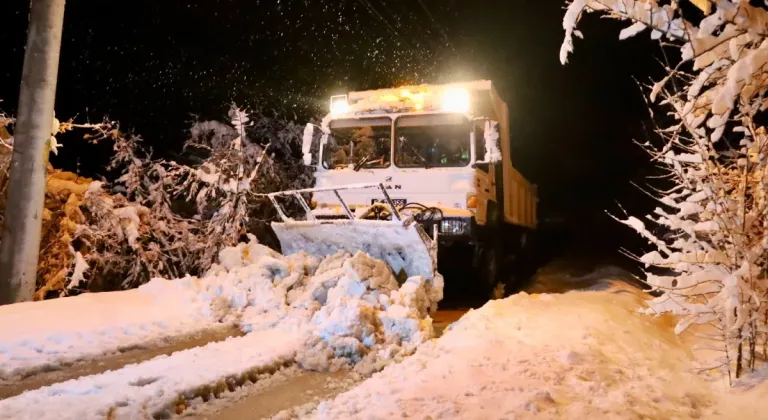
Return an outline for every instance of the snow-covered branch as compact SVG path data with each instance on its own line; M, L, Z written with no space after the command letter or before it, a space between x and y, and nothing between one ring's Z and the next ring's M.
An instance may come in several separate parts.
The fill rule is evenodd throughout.
M583 12L596 12L633 23L618 35L622 39L636 35L649 27L653 39L667 37L666 47L677 46L681 52L680 63L666 66L667 74L651 86L648 93L649 104L659 103L676 121L655 130L662 146L644 145L655 162L675 186L666 190L655 189L655 198L665 205L646 217L669 234L652 234L636 216L620 220L648 239L658 250L637 258L646 265L671 269L674 274L662 276L647 274L647 283L665 294L651 301L648 313L672 312L683 316L676 329L679 334L695 324L716 326L724 355L721 365L738 377L745 367L755 367L757 341L765 342L768 289L766 274L768 267L768 189L768 137L761 123L768 105L768 11L740 0L720 0L709 2L715 7L697 25L686 20L677 1L662 5L652 0L576 0L569 5L564 19L565 37L561 51L562 63L573 49L573 36L580 36L576 26Z
M190 138L185 147L195 164L191 165L154 158L141 137L121 132L118 123L107 121L97 124L81 124L71 120L63 122L55 121L52 126L52 151L61 146L55 140L55 134L85 130L84 138L91 142L112 141L113 156L107 168L114 180L101 182L49 168L46 208L43 214L43 236L36 298L41 299L86 291L113 290L136 287L155 277L174 278L205 273L222 248L236 244L248 232L271 245L268 223L273 216L273 206L251 193L311 187L310 169L301 163L301 133L292 122L258 112L250 114L232 106L229 125L213 121L196 122L190 130ZM6 128L11 128L12 119L3 115L0 121L0 140L9 147L0 147L0 193L4 188L12 147L12 138ZM4 194L0 194L0 219L1 223Z

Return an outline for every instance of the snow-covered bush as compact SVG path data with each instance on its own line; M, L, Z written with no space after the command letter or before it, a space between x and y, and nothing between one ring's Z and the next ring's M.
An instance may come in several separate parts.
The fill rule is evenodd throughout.
M308 168L303 167L295 149L301 149L298 135L292 136L294 124L276 117L268 117L262 113L249 114L233 105L229 112L231 126L215 121L198 122L192 125L184 150L202 156L202 163L193 167L170 161L152 159L152 153L142 148L140 137L124 135L117 130L106 131L114 144L114 156L109 168L123 171L111 190L125 194L108 197L95 193L87 196L85 202L89 214L96 215L90 229L84 228L79 231L84 243L92 243L95 238L105 239L96 253L84 259L95 262L92 272L97 272L96 267L110 266L109 289L135 287L155 277L175 278L203 273L214 263L219 252L226 247L236 245L248 233L252 233L261 240L268 242L268 216L251 222L252 218L270 214L272 205L255 197L254 192L268 192L268 188L302 188L311 184ZM265 185L264 179L271 181L271 185ZM122 278L118 288L115 281Z
M210 265L223 247L236 245L249 232L254 233L262 242L270 240L268 222L274 219L276 215L273 207L266 199L253 194L310 187L313 182L309 168L303 165L301 159L301 129L293 122L258 111L249 114L233 105L229 112L231 127L215 121L204 121L195 123L190 130L191 137L185 145L185 149L206 155L205 160L187 180L188 197L196 202L200 219L205 222L205 234L211 241L204 254L205 265Z
M193 167L171 161L152 158L152 149L144 149L142 138L121 132L117 123L107 121L97 124L54 123L58 132L86 129L85 138L93 142L113 142L113 156L108 169L118 177L112 182L97 182L72 173L57 171L49 166L36 299L86 291L117 290L139 286L154 277L175 278L203 273L210 267L221 249L235 245L249 232L270 245L269 223L274 216L272 205L253 193L292 188L303 188L312 185L311 172L301 164L301 130L291 122L259 112L251 115L233 106L229 113L231 126L214 121L198 122L192 126L186 150L204 154L200 164ZM4 135L0 149L0 194L7 180L6 172L10 162L11 141ZM0 135L7 132L2 129L14 120L4 116L0 120ZM0 224L2 220L3 201L0 197ZM51 144L61 148L53 136Z
M661 205L646 219L653 227L632 216L622 221L650 241L658 249L637 258L646 265L672 269L673 275L647 275L648 283L665 294L650 302L649 313L671 312L682 316L675 330L680 333L694 324L711 324L715 333L709 335L723 353L722 362L709 368L721 367L738 378L746 368L753 369L760 352L765 358L768 284L766 277L768 238L768 202L766 198L768 177L768 137L765 130L768 83L768 12L743 0L697 1L705 16L693 16L675 0L668 2L625 0L576 0L569 5L564 18L565 39L560 52L563 64L573 49L573 36L582 36L575 26L583 12L594 11L632 23L618 35L623 39L649 29L652 38L663 41L663 48L679 48L681 60L673 64L667 63L665 76L649 88L649 101L658 103L674 120L656 131L662 140L661 146L644 145L658 165L665 170L672 187L651 190ZM665 228L671 235L654 234L656 225Z

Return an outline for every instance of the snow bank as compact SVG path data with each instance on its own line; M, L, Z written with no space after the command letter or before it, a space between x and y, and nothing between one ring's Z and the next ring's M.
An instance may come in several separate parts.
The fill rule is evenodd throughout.
M339 357L336 363L342 365L357 361L380 345L402 346L407 353L431 336L431 322L425 308L434 307L442 297L442 282L412 276L401 288L396 282L389 266L364 254L335 253L321 261L303 252L285 257L256 242L225 249L220 253L220 261L203 278L189 277L174 280L154 279L136 290L82 295L76 297L0 307L0 318L4 326L0 344L0 379L7 379L140 345L225 324L238 325L246 332L277 328L287 331L299 331L312 338L313 362L306 358L307 365L316 368L329 368L330 360ZM366 323L359 330L350 327L359 323Z
M163 413L173 412L184 407L186 401L199 397L207 398L212 394L217 394L266 372L273 372L282 365L290 363L301 344L300 337L294 334L273 330L227 340L153 359L147 362L127 366L121 369L68 381L24 393L16 397L0 401L0 418L17 420L74 419L110 418L117 419L168 418Z
M339 251L320 260L304 252L283 256L254 241L222 250L219 262L201 279L189 277L171 281L156 278L143 287L145 292L154 294L159 301L183 299L206 317L218 322L235 323L246 333L274 329L300 334L307 338L305 347L296 358L304 368L317 370L335 370L343 366L350 367L364 361L358 369L365 373L377 370L384 364L413 352L417 346L433 336L431 320L428 314L442 297L442 279L438 276L436 280L416 276L408 278L402 285L398 284L389 265L362 252L352 254Z
M434 336L429 312L442 297L442 281L415 276L399 285L388 265L361 252L353 254L338 252L320 260L302 252L286 257L253 242L222 250L218 263L202 278L188 277L174 280L154 279L137 290L81 296L43 302L0 307L0 318L7 327L0 343L0 359L6 375L70 359L91 357L130 344L144 344L148 339L191 332L219 324L238 325L247 336L165 356L110 372L69 381L23 394L0 403L0 418L89 418L110 415L117 418L129 418L166 409L178 396L229 377L245 374L260 367L296 361L301 368L333 371L343 367L353 367L359 374L367 375L414 352L417 346Z
M360 373L369 373L414 351L416 347L434 336L429 312L442 298L442 279L438 276L436 280L415 276L408 278L401 286L397 282L389 265L362 252L353 255L340 251L319 260L303 252L284 257L259 244L252 243L225 250L221 256L221 264L213 267L205 280L206 290L214 290L220 304L218 317L223 321L236 320L245 332L249 332L275 328L304 334L306 338L305 349L299 352L297 360L304 368L318 370L334 370L355 365ZM173 286L186 287L185 283L174 281ZM206 296L215 294L208 291L199 295Z
M40 302L31 302L0 306L0 320L3 326L0 336L0 379L8 380L20 375L27 375L37 371L54 369L64 364L95 357L140 345L147 345L170 337L193 333L217 326L216 322L194 307L187 305L184 298L166 299L161 303L143 287L137 290L83 295Z
M768 400L752 400L751 405L736 398L726 400L732 391L721 381L714 383L692 373L692 353L672 332L667 319L644 316L636 312L642 305L641 295L625 290L572 293L561 295L528 295L524 293L502 300L491 301L479 310L471 311L449 328L442 337L424 344L413 355L401 363L389 366L355 388L319 405L310 418L325 419L353 418L384 419L404 417L419 418L712 418L759 418L768 406Z

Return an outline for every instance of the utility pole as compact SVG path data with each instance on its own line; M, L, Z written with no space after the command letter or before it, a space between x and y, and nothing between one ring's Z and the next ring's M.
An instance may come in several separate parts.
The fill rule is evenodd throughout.
M0 246L0 305L32 300L35 288L42 224L42 216L47 177L47 168L53 120L64 12L65 0L31 0L28 36L25 53L19 100L17 121L15 127L8 197L6 204L2 238Z

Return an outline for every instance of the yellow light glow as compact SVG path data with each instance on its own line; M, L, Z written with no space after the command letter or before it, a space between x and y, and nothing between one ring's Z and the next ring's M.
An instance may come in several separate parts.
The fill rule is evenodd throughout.
M467 198L467 208L470 209L476 209L477 207L477 197L474 195L468 195Z
M415 110L419 111L423 110L424 106L424 102L425 92L421 91L417 92L413 92L407 89L402 89L400 95L402 101L408 100L413 103L413 106Z
M442 108L444 111L465 113L469 111L470 105L470 99L468 91L462 88L449 88L444 91L442 101Z
M330 106L332 115L336 115L343 114L349 110L349 104L346 95L338 95L340 96L335 96L331 98L331 102Z

